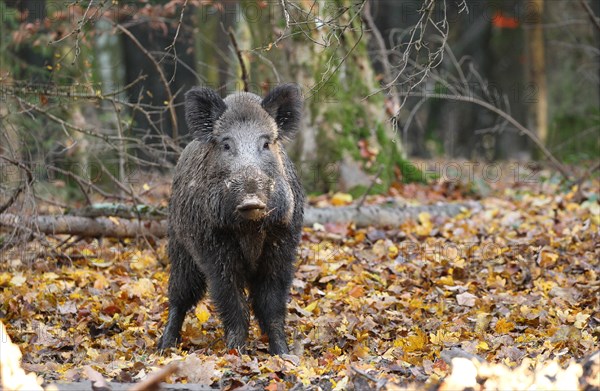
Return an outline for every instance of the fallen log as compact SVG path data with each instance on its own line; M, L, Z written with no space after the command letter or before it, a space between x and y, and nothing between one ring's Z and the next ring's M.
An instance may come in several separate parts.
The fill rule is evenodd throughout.
M140 217L135 219L111 216L109 211L96 209L93 217L84 217L81 212L76 212L77 215L54 215L22 216L6 213L0 215L0 225L31 230L51 235L65 234L86 237L111 237L122 238L143 236L164 237L167 232L167 223L166 219L159 220L154 212L147 220L142 212L135 213ZM307 206L305 210L304 225L311 227L316 224L339 223L354 223L357 227L378 226L391 226L398 225L407 220L416 218L423 212L429 213L433 217L451 217L467 210L477 210L481 208L480 204L476 202L447 203L419 206L393 206L369 205L360 207L352 206L318 208ZM117 214L122 216L124 212L120 209Z
M304 226L313 226L314 224L339 223L354 223L357 227L378 226L391 226L398 225L410 219L415 219L422 213L428 213L433 217L452 217L466 210L478 210L482 208L478 202L466 202L464 203L442 203L429 205L413 206L396 206L368 205L358 208L355 206L331 207L319 208L309 207L305 208Z
M143 236L153 236L158 238L166 236L167 228L167 221L163 220L159 221L155 220L131 220L122 218L110 217L100 217L94 218L66 215L19 216L12 214L2 214L0 217L0 225L8 226L16 228L24 228L36 232L40 232L49 235L59 235L63 234L80 236L85 237L104 237L127 238Z

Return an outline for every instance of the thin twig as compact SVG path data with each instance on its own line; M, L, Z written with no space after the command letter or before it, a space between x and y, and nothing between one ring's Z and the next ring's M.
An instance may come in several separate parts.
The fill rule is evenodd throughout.
M92 137L101 139L114 149L118 151L118 146L113 144L112 141L121 142L126 141L139 147L147 152L151 152L151 145L145 143L140 138L126 137L122 137L96 132L90 129L79 127L61 119L48 111L43 109L36 105L30 103L18 96L13 96L17 101L28 108L46 116L46 117L62 126L64 130L68 129L82 133ZM151 166L160 167L164 166L167 162L154 162L142 159L133 155L129 155L130 159L138 163L142 163ZM150 117L150 113L140 107L142 105L134 105L118 101L123 104L132 109L132 111L139 109L142 114L145 115L151 125ZM179 150L179 147L173 142L173 138L163 138L163 142L167 142L175 151Z
M359 210L365 201L366 198L369 193L372 189L377 180L381 174L383 170L384 166L382 165L381 165L378 170L376 174L373 178L369 186L359 201L356 206L356 209Z
M286 0L280 0L280 4L282 8L283 13L285 22L285 26L283 30L277 39L273 42L272 43L273 46L277 46L277 45L280 41L286 37L286 32L289 31L290 27L290 14L287 9L286 6Z
M16 200L21 193L24 189L32 184L34 180L31 170L22 163L18 161L13 160L2 155L0 155L0 159L2 159L24 170L27 176L27 182L20 185L3 205L0 205L0 214L7 210Z
M236 53L241 70L241 77L243 85L243 91L247 92L249 91L248 74L243 58L242 53L239 47L232 28L233 27L229 26L228 31L228 35ZM222 28L224 28L222 24Z
M188 1L189 0L185 0L182 6L178 23L174 38L173 39L172 43L165 48L165 51L168 52L172 49L173 49L175 58L176 56L176 50L175 46L177 38L178 38L184 14Z
M399 94L398 96L396 85L392 81L393 79L391 66L389 60L389 55L383 38L373 19L370 8L371 1L367 1L364 6L362 15L368 29L374 37L378 52L379 52L379 56L383 69L383 84L388 93L392 103L392 108L391 112L395 115L399 111L400 107Z
M98 158L97 160L103 173L107 175L112 182L122 191L130 196L133 201L139 204L143 204L144 203L134 192L132 188L128 188L119 180L113 175L106 168Z
M84 185L93 190L104 197L108 199L117 199L125 201L128 201L128 199L122 196L109 193L103 190L91 182L75 174L70 171L64 170L54 166L48 166L47 169L59 173L68 177L75 181L78 185L86 198L87 203L91 206L92 202L87 193L88 192L84 189Z
M178 60L177 50L175 45L179 35L183 19L184 14L187 4L188 0L185 0L183 4L175 34L173 40L171 44L165 48L166 53L163 57L159 62L162 63L169 51L173 48L173 57ZM177 69L179 62L175 61L173 65L174 67L173 72L171 78L168 83L170 83L174 81L177 73Z
M588 14L593 24L595 25L598 30L600 30L600 18L597 17L587 2L588 1L583 0L579 0L580 3L585 10Z

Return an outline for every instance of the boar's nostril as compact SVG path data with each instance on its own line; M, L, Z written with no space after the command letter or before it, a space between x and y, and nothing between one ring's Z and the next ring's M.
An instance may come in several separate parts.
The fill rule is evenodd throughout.
M240 211L259 210L262 210L266 208L266 204L257 197L255 196L245 198L237 207L237 210Z
M237 210L244 219L252 220L257 221L262 219L266 214L266 204L253 194L245 197L243 201L236 207Z

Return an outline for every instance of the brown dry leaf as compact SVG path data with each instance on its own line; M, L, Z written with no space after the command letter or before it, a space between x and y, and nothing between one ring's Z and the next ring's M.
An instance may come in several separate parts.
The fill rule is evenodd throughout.
M215 371L216 367L216 362L213 360L202 360L196 355L189 355L179 363L178 375L186 379L190 383L206 385L211 385L213 382L213 377L219 373Z
M464 293L457 294L456 299L457 299L457 303L462 306L473 307L477 298L476 296L468 292L462 292Z

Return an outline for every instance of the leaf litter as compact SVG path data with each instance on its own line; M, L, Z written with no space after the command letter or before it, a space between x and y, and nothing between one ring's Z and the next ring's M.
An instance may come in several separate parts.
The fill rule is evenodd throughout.
M566 189L559 184L501 187L481 200L482 210L444 219L424 213L395 227L358 229L349 224L324 224L304 229L298 260L298 268L292 286L287 325L291 354L279 358L267 355L268 342L252 320L247 352L226 351L222 329L210 300L203 300L184 322L181 345L162 356L156 353L156 343L166 322L168 272L165 240L155 242L151 249L136 241L89 240L77 242L60 258L47 257L28 264L18 251L6 252L0 271L1 302L0 317L13 341L21 350L23 370L36 373L46 382L75 382L85 379L85 365L113 382L136 382L169 363L178 362L178 370L166 380L173 383L195 383L223 389L247 388L282 389L399 389L427 386L433 389L566 388L593 386L600 362L598 353L590 364L577 365L598 350L600 334L599 282L600 264L599 226L598 181L584 183L587 199L579 203L575 201L576 188ZM424 199L444 199L440 187L396 186L396 194L416 192ZM352 201L351 196L339 193L311 200L315 204L344 205ZM367 203L385 203L389 197L367 197Z

